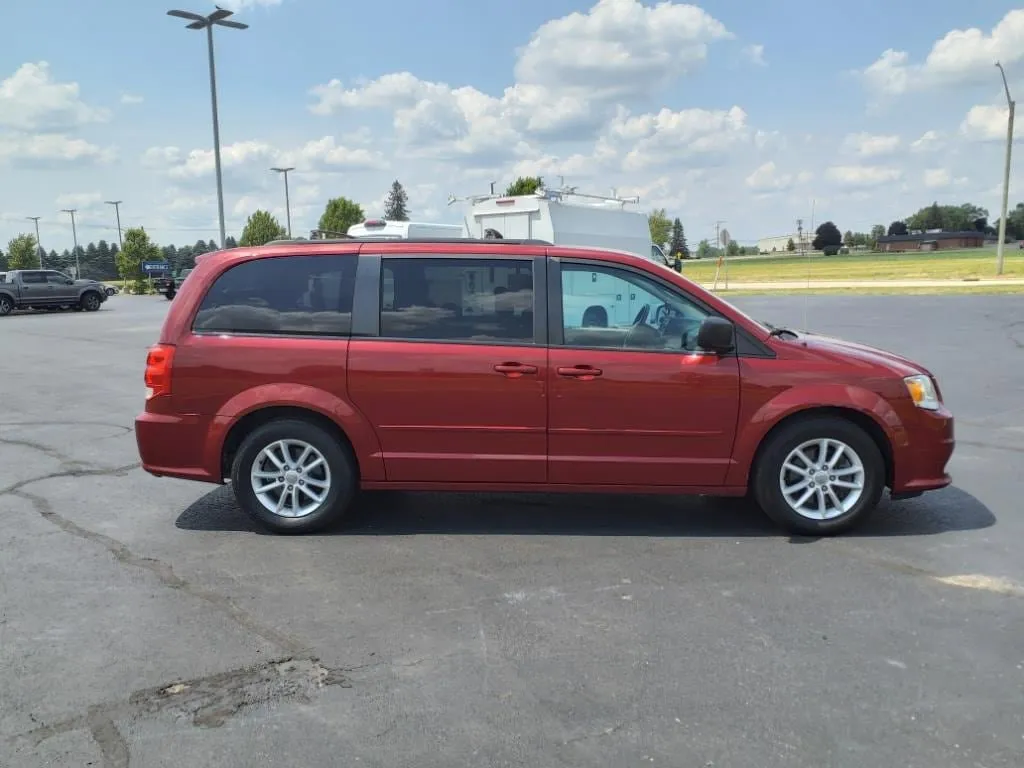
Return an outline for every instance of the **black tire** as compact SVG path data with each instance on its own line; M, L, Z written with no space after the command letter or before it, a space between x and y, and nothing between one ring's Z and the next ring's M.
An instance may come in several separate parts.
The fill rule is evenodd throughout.
M99 310L102 303L102 297L95 291L91 290L82 295L80 302L80 306L86 311L94 312Z
M358 485L355 461L346 448L340 444L338 438L319 426L301 419L281 419L262 425L245 437L236 453L231 470L232 489L239 504L245 512L271 530L283 534L305 534L324 530L338 524L350 507ZM300 440L314 447L323 456L330 471L331 482L324 501L313 511L301 517L283 517L266 508L259 500L250 480L250 472L258 456L263 449L280 440Z
M759 505L772 520L791 533L812 536L830 536L850 531L864 523L877 507L885 486L885 465L882 455L872 438L859 427L844 419L826 416L801 419L785 425L769 437L760 454L752 476L752 490ZM786 499L781 486L782 465L793 450L805 443L824 439L840 441L850 448L860 460L864 474L861 496L850 509L830 519L812 519L796 511ZM836 494L847 492L838 489Z
M0 317L9 315L13 311L14 307L13 299L5 294L0 294Z
M164 295L167 300L173 300L176 294L177 293L173 290L168 290Z

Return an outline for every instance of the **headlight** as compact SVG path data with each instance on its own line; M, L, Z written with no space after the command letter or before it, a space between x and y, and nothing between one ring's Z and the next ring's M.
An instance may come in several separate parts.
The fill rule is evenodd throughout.
M928 410L937 410L939 406L939 400L935 388L934 383L930 377L922 374L905 377L904 382L911 397L915 405L920 408Z

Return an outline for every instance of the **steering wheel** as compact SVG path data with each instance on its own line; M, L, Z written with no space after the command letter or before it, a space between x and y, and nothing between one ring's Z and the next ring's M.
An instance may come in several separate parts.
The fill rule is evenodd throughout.
M633 321L632 325L639 325L645 323L650 313L651 308L649 304L645 304L640 310Z

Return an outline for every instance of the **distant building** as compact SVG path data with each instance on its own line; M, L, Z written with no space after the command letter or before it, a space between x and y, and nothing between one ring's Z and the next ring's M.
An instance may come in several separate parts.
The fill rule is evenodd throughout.
M787 252L788 242L792 239L798 252L800 249L800 237L799 233L795 233L785 235L768 237L759 239L758 244L758 249L760 253L783 253ZM811 238L808 232L804 232L803 236L804 240L804 251L811 250Z
M902 235L883 236L878 239L878 249L884 252L925 251L981 248L987 244L996 242L997 238L978 231L944 232L929 231Z

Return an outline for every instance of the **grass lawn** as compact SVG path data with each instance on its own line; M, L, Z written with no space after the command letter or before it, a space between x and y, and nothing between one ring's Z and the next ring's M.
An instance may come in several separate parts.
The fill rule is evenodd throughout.
M824 288L773 290L723 290L721 280L716 295L728 300L732 297L762 295L784 295L788 297L799 295L1011 295L1024 294L1024 285L1016 284L989 286L981 286L973 285L969 282L956 282L948 286L937 287L895 288L890 287L870 288Z
M995 249L982 249L912 254L895 254L872 253L849 255L803 257L795 256L749 258L729 262L729 283L805 280L873 280L995 278ZM683 262L683 274L701 284L713 284L716 267L714 259ZM1024 277L1024 251L1007 248L1004 252L1004 275L1008 277ZM724 264L718 281L721 287L725 269Z

